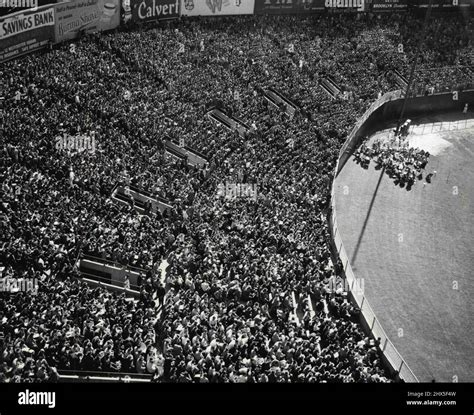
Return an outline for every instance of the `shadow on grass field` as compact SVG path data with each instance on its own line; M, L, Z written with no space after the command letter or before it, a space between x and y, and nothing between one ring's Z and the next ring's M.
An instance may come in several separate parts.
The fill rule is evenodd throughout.
M364 278L365 293L387 334L420 381L474 382L474 121L471 115L452 114L415 120L409 139L412 145L428 151L432 154L424 174L436 172L432 182L424 185L424 181L418 181L410 191L398 186L372 162L367 171L350 159L336 179L336 209L339 229L354 271L358 278ZM378 132L372 139L387 136L387 132ZM348 192L342 192L345 185Z

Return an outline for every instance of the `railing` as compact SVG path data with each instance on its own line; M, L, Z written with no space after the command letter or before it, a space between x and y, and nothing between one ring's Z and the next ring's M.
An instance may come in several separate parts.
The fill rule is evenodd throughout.
M365 122L366 122L370 115L383 105L388 102L396 99L400 99L403 94L401 90L396 90L385 94L372 103L366 112L358 120L356 124L352 130L348 138L342 147L340 151L338 160L335 171L335 176L337 176L347 160L349 158L356 146L358 141L357 133Z
M79 370L59 370L58 372L60 382L92 382L96 383L101 382L105 382L142 383L149 383L152 379L152 375L135 373L111 372L85 371Z
M131 197L133 199L136 209L141 213L146 214L150 212L155 213L158 211L163 212L166 210L171 210L172 207L167 200L159 196L154 196L149 192L140 189L134 185L128 185L129 192L128 196L125 191L125 186L118 182L114 187L111 194L112 199L123 204L128 205ZM151 209L147 212L145 203L147 202L151 203Z
M123 264L118 262L111 259L95 256L88 254L83 254L80 259L84 259L97 262L101 262L112 266L119 267L125 267L129 270L138 273L146 274L148 270L146 269L131 265L127 264Z
M114 285L109 282L104 278L96 276L96 275L85 272L81 272L82 281L91 287L99 287L104 288L109 291L121 294L123 293L128 296L132 297L136 299L140 296L140 291L138 291L140 287L131 285L130 289L124 287L120 287L116 285Z
M99 259L80 258L77 263L78 268L82 276L96 281L101 283L123 288L127 277L130 284L131 292L135 291L139 292L140 289L138 281L141 274L144 278L147 271L136 268L134 269L119 264L108 261L103 261Z
M169 152L173 153L178 157L186 160L188 164L199 167L203 167L208 164L208 160L201 154L196 151L191 147L186 145L182 147L177 143L172 140L173 139L167 138L169 139L165 139L165 150Z

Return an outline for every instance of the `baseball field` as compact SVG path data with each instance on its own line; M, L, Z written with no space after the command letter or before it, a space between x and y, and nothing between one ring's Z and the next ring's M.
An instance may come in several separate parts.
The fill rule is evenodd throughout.
M409 135L410 146L429 151L431 155L424 174L434 173L430 184L423 178L409 190L398 185L381 170L377 170L373 161L365 170L351 158L335 180L336 207L339 229L356 277L364 279L365 294L387 334L420 381L474 382L474 113L459 113L413 120ZM370 140L388 138L390 129L375 134Z

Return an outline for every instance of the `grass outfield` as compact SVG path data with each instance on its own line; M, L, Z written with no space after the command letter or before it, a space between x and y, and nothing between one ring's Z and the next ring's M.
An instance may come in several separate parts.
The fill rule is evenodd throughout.
M431 155L425 172L437 172L431 184L423 185L423 181L417 181L410 191L395 185L392 179L375 168L373 161L367 171L350 159L336 179L336 209L339 229L356 277L364 278L365 293L387 334L420 381L451 382L456 379L460 382L474 381L474 115L471 111L470 115L452 114L415 120L409 138L411 145L428 150ZM385 131L371 138L388 136Z

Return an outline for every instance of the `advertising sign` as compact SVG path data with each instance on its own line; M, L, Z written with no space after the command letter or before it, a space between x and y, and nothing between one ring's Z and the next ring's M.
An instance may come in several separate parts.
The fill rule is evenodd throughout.
M103 31L113 29L119 25L120 19L120 9L119 0L72 0L72 1L60 3L55 6L56 15L55 36L56 42L60 42L77 37L80 32L89 33Z
M255 14L300 14L319 13L325 11L325 0L255 0Z
M179 18L180 14L180 0L129 0L130 8L130 17L134 22L138 22L160 20L166 19ZM126 6L123 10L127 11ZM125 22L128 22L125 17Z
M468 8L471 6L472 0L433 0L432 4L432 8L434 11L447 10L454 10L460 8ZM428 8L430 3L429 0L415 0L413 6L420 8Z
M22 11L0 18L0 62L11 59L44 47L54 40L54 35L55 16L53 7L43 7L36 10L32 10Z
M237 15L245 15L254 13L254 8L255 0L182 0L182 7L181 11L182 15L189 16Z
M381 12L406 12L408 8L407 0L372 0L372 11L376 13Z

